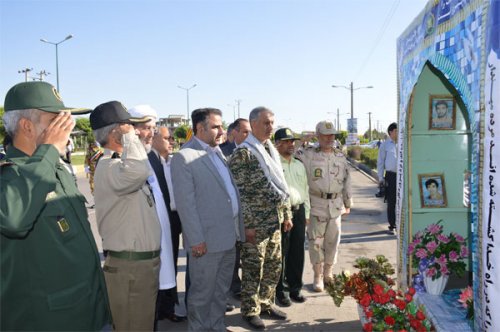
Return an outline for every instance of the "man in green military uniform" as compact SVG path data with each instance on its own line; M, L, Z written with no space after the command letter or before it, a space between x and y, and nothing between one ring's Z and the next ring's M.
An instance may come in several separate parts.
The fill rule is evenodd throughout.
M258 107L251 111L249 118L252 132L242 144L234 151L229 162L229 166L239 190L245 229L246 242L242 244L241 252L242 272L241 310L244 319L254 328L263 330L265 326L260 317L261 313L276 319L286 319L286 314L273 305L276 286L280 277L281 267L281 236L280 227L283 222L283 231L289 231L292 227L288 188L284 177L279 155L270 140L273 133L274 115L270 110L264 107Z
M5 112L3 119L7 133L14 139L7 151L7 159L0 167L0 243L1 247L0 308L0 330L72 330L100 330L111 320L106 290L98 252L87 216L84 197L78 190L72 176L60 158L65 151L67 141L75 123L70 114L87 113L87 109L72 109L65 107L55 88L46 82L27 82L15 85L7 93L4 104Z
M317 124L316 129L319 146L306 149L299 157L303 162L307 172L311 209L311 216L307 231L309 246L310 261L313 265L314 276L313 291L322 292L325 283L331 282L333 266L336 262L341 232L341 215L350 213L352 202L351 181L348 164L344 154L334 147L336 132L332 123L328 121L322 121Z

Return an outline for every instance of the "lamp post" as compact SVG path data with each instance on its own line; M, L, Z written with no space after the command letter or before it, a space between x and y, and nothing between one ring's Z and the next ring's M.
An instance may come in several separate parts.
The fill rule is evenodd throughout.
M237 120L236 119L236 113L235 111L236 105L232 104L227 104L227 106L231 106L233 110L233 121Z
M353 86L353 82L351 82L349 87L342 85L332 85L333 88L340 88L340 87L350 90L351 98L351 122L354 117L353 114L353 94L354 90L365 89L370 89L374 87L372 86L359 87L355 88Z
M48 41L48 40L42 38L40 41L46 43L50 44L55 45L56 53L56 69L57 85L57 89L59 93L60 91L59 84L59 80L58 61L58 45L69 39L73 38L73 35L70 34L64 39L56 43Z
M177 87L186 91L187 99L187 119L189 122L189 91L193 88L197 86L197 84L193 84L191 87L187 88L181 86L177 86Z

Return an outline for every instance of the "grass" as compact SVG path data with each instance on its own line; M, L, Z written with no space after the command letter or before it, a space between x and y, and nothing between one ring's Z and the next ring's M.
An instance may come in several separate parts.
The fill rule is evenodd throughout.
M79 165L83 165L84 163L85 155L76 154L72 154L71 159L71 161L72 165L76 166Z

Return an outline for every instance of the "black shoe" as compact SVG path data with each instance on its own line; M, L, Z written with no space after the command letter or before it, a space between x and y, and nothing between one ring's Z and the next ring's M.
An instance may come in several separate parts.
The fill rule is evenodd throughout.
M183 316L177 316L176 314L172 313L170 313L158 319L161 320L165 318L169 319L171 322L178 323L182 322L187 320L187 317Z
M253 328L257 330L263 330L265 329L265 325L264 323L258 315L253 315L255 316L243 316L244 320L246 320L249 324Z
M268 316L277 320L286 320L287 318L287 314L279 309L275 306L271 305L269 309L262 311L262 314L264 314Z
M290 293L290 298L294 301L299 303L303 303L307 300L306 299L300 292L298 293Z
M234 310L235 309L235 305L234 305L230 303L226 303L226 312L230 312Z
M288 307L292 305L290 298L287 296L277 296L276 298L278 303L283 306L286 307Z
M395 227L389 226L388 229L387 234L394 235L395 233Z

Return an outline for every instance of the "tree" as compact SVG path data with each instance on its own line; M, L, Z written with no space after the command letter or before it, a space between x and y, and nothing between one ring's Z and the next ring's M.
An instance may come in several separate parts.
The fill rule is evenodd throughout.
M76 120L76 124L74 130L79 130L85 132L86 136L92 135L92 130L90 124L90 120L87 118L82 118L77 118Z
M184 124L176 128L174 132L174 136L176 139L177 140L186 140L188 131L190 127Z

